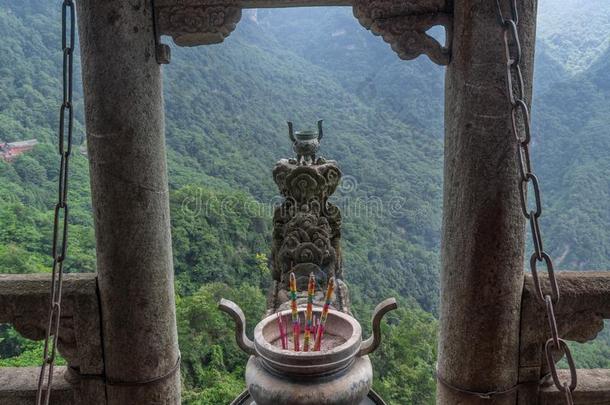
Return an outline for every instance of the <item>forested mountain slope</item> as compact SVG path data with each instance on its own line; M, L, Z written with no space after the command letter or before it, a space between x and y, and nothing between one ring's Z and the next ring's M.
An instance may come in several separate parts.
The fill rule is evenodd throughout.
M554 254L559 259L555 262L561 269L584 270L610 270L610 87L608 78L610 70L610 46L589 68L567 80L556 83L535 97L534 114L534 125L537 135L533 149L533 158L542 180L545 206L549 208L542 223Z
M191 49L174 49L173 63L166 68L166 105L168 121L168 144L175 154L171 159L178 164L170 167L170 177L177 187L185 178L174 173L185 166L182 160L192 162L188 169L200 171L231 188L247 192L264 204L271 203L278 193L272 181L271 170L276 160L291 155L291 145L287 136L286 119L292 119L298 128L313 127L317 118L324 118L326 131L321 153L325 157L338 160L347 179L334 200L344 211L345 266L349 281L378 300L379 293L394 288L403 296L412 296L426 309L433 310L436 305L436 277L439 222L442 147L439 140L432 139L417 128L391 116L379 103L366 103L335 80L332 74L279 45L272 36L252 20L244 19L237 31L222 45ZM191 175L185 181L205 183L204 179Z
M214 306L220 296L234 299L246 307L249 320L261 315L270 271L267 266L272 207L279 199L270 173L275 161L292 153L285 121L291 118L298 129L314 126L317 119L324 118L326 133L320 154L339 161L346 180L334 198L343 211L344 266L358 318L367 319L372 304L390 295L397 295L403 307L385 329L386 343L373 359L376 367L376 386L392 404L432 403L434 395L435 330L438 301L438 260L441 208L444 70L423 57L411 62L400 61L384 42L360 27L347 8L330 9L262 10L245 12L239 27L223 44L189 49L173 47L172 63L164 68L167 138L178 315L186 402L190 404L221 404L243 389L244 357L232 342L232 325ZM601 0L571 0L559 11L559 0L540 0L541 13L559 13L557 18L540 16L534 103L534 165L540 174L545 210L542 224L548 247L561 269L601 270L610 268L610 166L610 107L608 25L596 16L610 12L610 4ZM0 141L37 138L41 144L9 165L0 160L0 272L48 272L52 209L56 188L58 162L54 145L60 93L60 38L58 4L44 0L0 1ZM81 85L76 81L76 147L72 166L69 271L95 271L95 263L87 159L78 146L84 146ZM17 337L12 330L0 325L0 364L36 364L40 347ZM577 360L581 366L610 366L609 346L588 346ZM565 22L570 14L591 24L591 31Z
M566 71L572 74L580 73L586 70L600 58L610 45L610 8L606 0L538 0L538 41L545 44L549 49L549 53L553 59L563 66Z
M327 8L315 8L305 11L298 9L274 10L258 10L255 20L259 26L273 34L274 38L284 47L293 51L311 63L327 71L339 84L356 97L371 106L376 106L383 111L415 128L426 136L442 139L443 131L443 109L444 69L434 64L426 57L420 57L407 63L401 60L389 49L389 45L379 37L375 37L356 22L352 14L351 8L333 9ZM435 27L433 31L440 34L440 30Z

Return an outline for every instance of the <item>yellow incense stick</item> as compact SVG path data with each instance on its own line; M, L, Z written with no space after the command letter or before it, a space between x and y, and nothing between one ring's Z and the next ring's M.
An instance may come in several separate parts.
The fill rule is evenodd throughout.
M310 342L310 338L313 327L313 303L315 291L315 277L314 273L311 273L309 278L308 289L308 296L306 313L305 326L304 342L303 347L303 351L309 351Z
M321 347L322 338L330 306L334 289L335 280L333 276L329 281L327 290L326 295L326 300L322 312L316 336L314 347L313 351L320 351Z
M293 329L293 333L294 351L300 351L299 336L300 338L300 323L298 314L297 303L297 295L296 278L293 272L290 275L290 293L292 316Z

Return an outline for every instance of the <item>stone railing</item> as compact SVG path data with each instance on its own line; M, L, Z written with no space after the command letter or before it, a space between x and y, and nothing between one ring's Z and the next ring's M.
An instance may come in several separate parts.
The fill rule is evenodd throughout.
M69 274L64 276L60 333L58 344L58 350L68 363L68 367L56 367L53 385L52 404L88 404L97 405L106 403L102 376L103 372L102 342L100 331L100 315L97 288L96 274ZM0 323L12 324L20 334L29 339L36 340L44 339L48 316L50 297L50 274L9 275L0 274ZM34 404L39 368L28 368L0 368L0 404L7 405Z
M555 309L559 333L565 339L582 343L593 340L603 328L605 319L610 319L610 272L558 272L557 277L560 293L560 299ZM541 387L536 384L548 371L544 357L544 345L549 337L549 328L545 309L536 296L533 280L530 274L526 274L524 286L521 323L521 339L519 382L525 384L519 394L519 404L542 404L547 405L561 403L562 393L558 392L551 380L547 378ZM578 369L578 385L574 393L575 404L610 404L610 370L594 370ZM541 277L543 291L551 291L547 277ZM562 381L568 381L570 376L561 370Z
M40 370L40 367L12 367L8 368L0 368L0 404L5 405L32 405L35 401L37 389L37 382ZM55 405L78 405L75 401L75 391L73 387L66 379L67 367L56 367L54 371L53 386L53 391L50 402Z
M573 398L576 405L583 404L607 405L610 404L610 370L596 369L589 370L581 368L578 372L578 386L574 393ZM564 399L564 394L558 391L553 384L549 382L540 388L540 392L539 405L549 405L562 404ZM568 370L562 370L558 373L563 382L570 378Z
M100 318L96 274L71 274L65 276L59 348L61 355L68 361L68 367L56 367L53 389L52 404L83 404L100 405L106 403L104 390L102 344L100 329ZM557 274L562 296L556 310L560 333L566 339L582 342L591 341L603 327L603 319L610 319L610 272L561 272ZM521 337L520 382L525 384L519 393L519 403L547 405L560 403L561 395L552 384L536 384L547 372L543 356L543 346L548 336L548 328L544 310L535 297L532 279L528 273L525 280L523 299ZM0 323L12 324L18 332L27 338L37 340L43 339L48 313L50 276L37 275L0 275ZM33 367L21 368L0 368L0 403L4 405L25 405L34 403L39 368ZM610 404L610 370L592 370L578 369L578 386L574 394L575 404ZM564 371L559 374L567 378Z

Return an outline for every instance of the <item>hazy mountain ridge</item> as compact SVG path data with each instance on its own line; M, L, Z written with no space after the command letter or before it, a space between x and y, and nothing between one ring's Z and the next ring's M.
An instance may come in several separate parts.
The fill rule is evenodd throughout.
M576 270L610 270L610 233L608 229L610 217L610 87L607 83L610 64L610 47L586 70L562 81L553 84L534 99L534 144L532 149L534 162L540 173L545 205L549 208L543 222L547 238L554 254L562 259L557 262L560 268Z
M335 9L323 8L259 11L257 20L259 24L271 33L282 46L293 51L303 57L311 63L324 69L347 90L367 104L382 106L384 112L404 122L431 137L442 139L443 96L444 88L444 69L434 64L425 55L408 62L400 60L382 39L373 35L356 21L349 6ZM315 28L304 30L299 28L306 24Z
M605 0L539 0L538 7L538 42L544 42L549 48L554 59L565 68L567 72L574 75L584 72L595 63L610 47L610 4Z

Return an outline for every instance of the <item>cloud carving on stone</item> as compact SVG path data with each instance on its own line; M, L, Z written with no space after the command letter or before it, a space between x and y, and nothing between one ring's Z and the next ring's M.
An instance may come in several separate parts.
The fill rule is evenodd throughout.
M352 0L353 12L360 24L386 41L401 59L409 60L425 54L435 63L446 66L450 61L452 28L452 13L449 0ZM155 12L158 35L170 35L178 46L193 46L220 43L234 31L241 18L243 8L270 7L287 7L286 0L155 0ZM337 5L335 0L315 1L302 0L289 2L288 6L322 5L326 3L330 6ZM427 32L436 26L442 26L445 30L445 46Z

